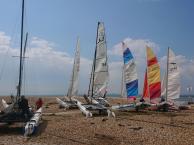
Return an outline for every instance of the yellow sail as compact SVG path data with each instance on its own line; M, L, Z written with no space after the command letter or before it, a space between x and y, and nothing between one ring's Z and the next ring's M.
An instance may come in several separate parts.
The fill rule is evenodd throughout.
M147 56L147 76L149 88L149 96L151 101L156 99L159 98L160 98L161 94L161 87L160 72L160 68L158 62L158 61L155 55L150 47L148 47L146 48Z

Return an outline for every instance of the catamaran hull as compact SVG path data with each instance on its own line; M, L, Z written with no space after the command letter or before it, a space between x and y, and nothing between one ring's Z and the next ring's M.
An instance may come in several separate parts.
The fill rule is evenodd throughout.
M77 102L77 105L81 112L85 115L86 115L87 119L89 117L92 117L93 116L91 112L86 109L87 108L83 106L81 102L75 99L72 99Z
M71 109L78 108L78 107L75 101L69 101L65 100L65 101L60 100L62 99L56 98L57 103L58 103L60 108Z
M24 136L28 136L33 134L33 132L34 134L36 130L39 125L42 115L42 108L39 108L35 113L31 119L29 119L31 120L27 122L24 129L25 133L24 131Z
M2 104L4 109L6 109L8 106L9 108L9 106L5 100L3 98L2 100Z
M113 111L114 110L123 111L135 111L136 110L136 106L133 104L128 104L124 105L118 105L112 106Z

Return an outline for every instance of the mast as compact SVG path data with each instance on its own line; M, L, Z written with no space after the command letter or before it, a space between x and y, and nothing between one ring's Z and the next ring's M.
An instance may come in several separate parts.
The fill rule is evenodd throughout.
M149 101L151 104L150 91L149 85L148 74L148 54L146 55L147 61L147 66L146 71L147 81L146 79L147 83L148 91ZM147 51L149 50L147 50L148 46L146 46L146 53L149 53Z
M169 67L169 48L168 46L167 59L167 71L166 76L167 74L166 79L166 96L165 100L167 101L168 91L168 77L169 69L168 71Z
M26 1L22 0L22 12L21 27L21 36L20 51L20 58L19 73L19 80L17 88L17 94L16 99L17 101L19 97L20 99L21 93L21 89L22 75L22 61L23 55L22 57L23 47L23 31L24 17L24 2Z

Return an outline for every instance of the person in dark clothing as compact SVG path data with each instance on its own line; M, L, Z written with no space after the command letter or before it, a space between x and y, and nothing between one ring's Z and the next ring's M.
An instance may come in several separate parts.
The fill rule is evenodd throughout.
M21 100L19 102L19 107L22 111L22 116L27 119L29 119L31 116L31 114L29 110L28 101L25 97L26 96L21 96Z
M146 101L142 98L141 97L140 102L144 102Z
M160 103L165 102L165 99L162 97L160 101Z
M10 97L11 99L12 104L14 101L14 96L12 94Z
M90 101L86 94L83 95L83 96L87 103L90 103Z

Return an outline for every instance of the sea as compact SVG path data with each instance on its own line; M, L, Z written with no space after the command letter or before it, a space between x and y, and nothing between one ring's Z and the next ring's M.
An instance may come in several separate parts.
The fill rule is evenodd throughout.
M180 98L176 99L177 101L184 102L194 102L194 95L181 95ZM53 95L55 94L51 95L26 95L26 97L31 97L29 96L38 97L62 97L65 95L57 94ZM116 98L120 98L122 96L119 94L107 94L108 97ZM142 98L141 97L140 94L137 98L138 99ZM77 95L80 96L80 97L84 95L82 94ZM6 96L8 95L3 95Z

